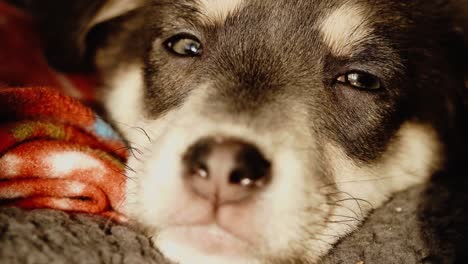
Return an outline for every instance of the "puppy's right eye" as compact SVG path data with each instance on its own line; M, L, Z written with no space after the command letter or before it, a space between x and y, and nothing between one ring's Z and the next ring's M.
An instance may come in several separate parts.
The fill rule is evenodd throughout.
M354 88L368 90L377 90L381 88L382 86L381 82L379 78L371 74L363 72L354 71L343 75L339 76L336 80L341 84L350 86Z
M170 38L164 42L164 47L171 52L176 55L188 57L193 57L200 56L202 52L202 46L200 41L194 36L190 34L185 33L181 33L174 36Z

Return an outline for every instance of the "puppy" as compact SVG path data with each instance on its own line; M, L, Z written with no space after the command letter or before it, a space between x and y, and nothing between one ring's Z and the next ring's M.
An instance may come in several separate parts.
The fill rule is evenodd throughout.
M348 0L185 0L173 1L165 0L133 1L111 0L93 7L82 20L75 40L80 49L86 44L93 47L90 61L101 74L103 82L100 98L109 118L125 137L135 154L130 157L125 209L135 222L144 227L165 256L178 263L316 263L341 238L355 229L371 210L383 204L393 193L424 182L436 173L451 171L464 161L464 128L466 47L462 23L454 18L462 3L446 1ZM77 53L68 47L55 52ZM75 3L73 8L86 9L85 5Z

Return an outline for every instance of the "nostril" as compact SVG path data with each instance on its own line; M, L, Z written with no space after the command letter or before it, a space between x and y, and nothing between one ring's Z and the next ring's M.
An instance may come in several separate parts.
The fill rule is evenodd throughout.
M229 178L229 184L235 185L239 185L243 187L260 187L264 186L267 182L268 176L268 174L251 174L245 170L239 169L235 169L237 170L232 171Z
M200 163L196 164L195 164L191 167L189 172L191 176L199 177L200 178L205 179L209 179L210 175L209 174L209 169L207 166L207 165Z
M210 154L212 150L212 143L207 140L201 140L189 148L185 154L183 158L183 163L184 161L189 176L196 176L207 180L210 176L210 170L208 165L208 161Z
M247 185L251 183L251 180L248 181L248 182L245 180L250 178L246 172L245 171L245 170L240 169L236 169L232 171L229 178L229 182L230 184L234 184Z
M245 187L261 187L267 183L270 177L271 163L265 159L261 152L254 146L249 144L245 144L236 157L237 161L238 167L233 170L230 175L229 179L229 183L234 184L238 184Z
M185 182L190 189L199 196L211 200L217 201L218 203L238 201L257 193L257 189L263 188L270 180L271 176L271 164L257 147L244 141L232 138L209 137L199 140L189 148L183 157Z

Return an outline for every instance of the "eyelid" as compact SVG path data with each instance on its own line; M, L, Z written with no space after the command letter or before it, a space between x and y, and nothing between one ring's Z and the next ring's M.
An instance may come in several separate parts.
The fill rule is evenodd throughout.
M166 40L172 37L173 36L180 35L184 35L193 36L197 38L200 42L204 42L203 35L199 31L192 29L188 28L184 28L176 27L178 28L173 28L165 30L162 31L160 35L159 33L159 38Z
M185 39L190 39L201 43L197 36L191 34L189 33L183 32L181 33L177 33L172 35L165 40L164 39L163 44L169 44L171 41Z

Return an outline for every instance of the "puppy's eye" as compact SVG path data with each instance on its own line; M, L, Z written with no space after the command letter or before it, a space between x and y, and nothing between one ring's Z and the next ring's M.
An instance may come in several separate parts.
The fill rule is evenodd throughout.
M381 88L381 82L379 78L371 74L362 72L352 72L342 75L337 78L338 83L345 85L351 86L355 88L369 90L377 90Z
M170 38L164 42L164 46L171 52L177 55L189 57L193 57L201 55L202 50L202 46L200 41L194 36L190 34L182 33L174 36Z

